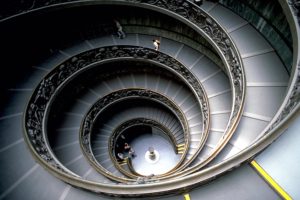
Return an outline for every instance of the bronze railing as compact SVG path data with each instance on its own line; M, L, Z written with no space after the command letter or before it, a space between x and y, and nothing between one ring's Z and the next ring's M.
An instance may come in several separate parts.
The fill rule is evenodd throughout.
M163 95L146 89L129 88L127 89L119 90L111 93L98 100L89 110L85 116L80 129L80 144L82 149L85 156L98 172L106 176L109 174L108 178L118 181L123 178L117 177L114 179L114 175L104 168L95 157L92 150L91 143L91 136L93 128L94 123L99 115L107 109L115 104L125 100L132 99L143 99L153 101L161 104L173 113L178 119L182 127L185 137L185 143L187 147L189 144L189 132L188 123L183 112L178 107L178 106L169 99ZM113 132L108 141L107 151L108 150L112 159L112 163L116 163L115 157L111 155L111 151L114 146L113 138L115 136ZM184 160L187 150L186 150L179 162L176 166L180 165ZM121 173L122 172L132 178L137 178L136 176L132 176L124 171L122 169ZM130 122L134 122L135 121L130 121L126 123L130 126ZM126 178L123 182L129 181ZM122 124L120 128L127 124ZM114 133L118 134L119 132Z

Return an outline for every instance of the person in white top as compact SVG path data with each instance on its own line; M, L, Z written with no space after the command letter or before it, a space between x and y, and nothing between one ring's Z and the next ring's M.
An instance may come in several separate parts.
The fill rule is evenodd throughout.
M125 32L124 32L122 27L120 23L118 22L120 21L114 20L117 30L117 34L120 39L121 39L125 38L126 34L125 36Z
M160 42L158 39L154 39L156 40L153 40L153 44L155 48L156 52L157 51L159 50Z

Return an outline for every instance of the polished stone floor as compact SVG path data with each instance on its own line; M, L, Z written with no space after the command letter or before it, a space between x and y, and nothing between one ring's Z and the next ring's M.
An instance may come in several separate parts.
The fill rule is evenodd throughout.
M134 149L137 156L132 159L133 168L140 174L145 175L149 175L153 174L156 175L165 173L172 169L176 165L180 159L180 155L175 154L174 150L170 142L162 136L154 134L144 134L138 137L137 137L132 141L131 145ZM156 154L156 158L152 160L148 158L149 150L148 152L149 147L153 147Z

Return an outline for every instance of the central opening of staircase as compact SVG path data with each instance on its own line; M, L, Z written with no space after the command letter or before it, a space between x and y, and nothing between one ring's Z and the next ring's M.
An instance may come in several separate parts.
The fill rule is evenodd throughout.
M135 125L125 130L117 140L117 144L116 153L120 155L129 156L132 161L132 166L138 174L146 176L157 175L165 173L169 171L177 164L180 159L180 155L176 154L176 150L172 144L170 140L163 131L158 128L147 125Z

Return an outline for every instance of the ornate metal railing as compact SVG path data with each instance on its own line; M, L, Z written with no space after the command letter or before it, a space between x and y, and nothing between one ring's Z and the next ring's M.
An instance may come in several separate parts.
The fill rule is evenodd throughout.
M80 137L80 144L85 156L98 172L111 179L119 181L123 179L119 177L116 177L110 172L104 168L101 164L95 157L92 151L91 142L91 136L93 128L94 123L101 114L103 112L107 109L115 104L125 100L132 99L144 99L156 102L161 104L173 113L178 119L181 124L184 133L186 137L185 143L188 147L189 143L189 130L187 121L183 113L178 106L169 99L163 95L153 91L144 89L131 89L126 89L120 90L109 94L100 99L93 105L91 107L84 118L81 126ZM114 146L112 138L115 135L111 135L108 143L107 150L111 150ZM182 155L182 158L176 166L180 165L184 160L187 151ZM128 177L137 178L136 176L132 176L124 171L122 169L122 172L130 176ZM129 179L125 179L121 182L127 182Z
M255 142L257 142L262 139L265 135L269 135L276 131L276 127L282 123L287 121L288 117L292 112L296 112L298 105L300 101L300 63L299 46L300 48L299 41L299 26L300 22L299 15L299 2L294 0L289 0L288 2L280 0L280 2L286 15L292 31L293 41L293 65L290 80L289 87L287 91L286 96L281 106L271 121L265 129L261 133L257 138Z
M133 118L135 119L128 120L122 123L113 131L111 136L109 138L109 151L110 157L114 163L116 168L125 175L132 178L138 178L138 176L142 176L136 172L132 166L129 166L131 173L129 173L121 167L120 166L117 160L116 156L116 152L115 148L117 144L121 134L123 134L124 131L133 126L144 125L157 128L162 131L163 136L165 136L170 142L171 143L175 153L177 153L177 142L175 137L172 133L171 130L159 122L152 120L154 119L140 118ZM185 145L189 145L189 141L187 140L187 136L183 135L185 139ZM186 155L187 150L182 154ZM123 135L126 139L128 137L124 135ZM128 159L131 160L130 156ZM177 165L181 164L179 162ZM185 134L185 132L182 133Z
M209 156L198 164L190 168L189 171L195 171L207 164L216 157L219 152L223 149L233 134L241 117L244 104L245 92L245 76L243 66L239 52L231 38L227 33L210 15L194 4L188 1L162 0L137 0L134 2L141 2L141 3L153 5L153 9L159 12L164 12L168 14L168 10L175 14L175 18L188 24L206 38L218 52L224 63L230 78L233 95L233 105L228 124L224 132L223 136Z
M26 132L25 134L26 140L32 152L39 162L62 179L71 182L70 177L79 177L63 166L55 157L47 141L47 119L52 103L59 92L75 77L82 72L86 70L102 63L110 62L118 60L134 60L140 62L149 62L153 64L158 65L173 72L188 84L195 94L200 103L204 121L204 131L202 139L202 144L206 140L208 131L209 119L208 101L203 89L196 78L180 63L174 59L162 53L150 49L130 46L124 46L120 47L114 46L95 49L82 53L69 59L50 72L40 83L34 92L28 104L24 118L24 122ZM70 178L65 179L66 175Z
M44 137L42 124L44 120L44 112L47 106L48 100L57 88L58 82L52 81L58 77L64 77L65 72L59 71L59 73L52 73L43 80L34 94L35 95L31 100L25 116L25 127L27 131L26 137L35 156L42 162L46 162L45 167L54 171L55 174L66 181L77 186L91 190L109 194L133 196L143 194L149 194L154 191L158 193L162 193L166 190L171 191L180 188L184 185L190 185L202 183L238 165L242 162L254 155L272 142L281 132L289 122L289 119L294 118L299 108L299 60L298 55L294 55L294 63L293 65L294 71L288 93L284 103L278 113L271 122L273 122L260 140L241 152L236 156L223 162L221 166L214 166L209 168L204 171L197 172L186 178L179 178L171 183L169 181L162 189L162 184L145 185L136 187L118 186L113 187L102 184L87 182L77 177L60 166L47 150L45 141L43 141ZM227 129L231 133L235 128L235 124L241 111L244 97L245 79L243 75L242 63L235 47L230 38L209 15L195 7L192 3L181 1L178 4L176 1L158 0L156 1L138 1L146 4L148 3L154 5L152 9L161 12L166 11L171 11L169 14L177 17L181 20L186 19L188 23L210 40L214 44L216 44L216 48L225 62L229 72L234 73L230 76L234 90L234 106L231 123ZM47 6L53 4L67 1L54 1L48 1ZM298 53L298 36L294 38L297 44L294 52ZM298 7L297 1L289 1L293 7ZM28 10L38 8L34 3ZM74 67L69 67L70 72L78 66ZM296 26L297 34L299 31L298 24ZM83 61L81 65L86 66ZM77 62L77 57L73 62ZM66 79L61 80L66 82Z
M47 116L47 112L50 107L49 99L54 98L55 92L59 90L63 87L62 83L66 83L72 79L69 75L78 73L80 70L84 70L94 63L101 62L107 58L107 54L116 57L124 57L138 59L146 59L166 65L171 64L170 70L177 72L188 84L193 85L192 89L201 103L204 121L203 126L204 133L202 139L202 145L207 137L209 122L209 115L207 99L202 88L196 85L195 87L196 78L191 75L186 68L181 65L174 59L160 53L148 50L135 48L127 48L120 49L116 47L110 48L103 48L83 53L71 59L66 63L48 74L38 87L30 101L25 117L25 127L27 131L26 137L31 149L40 162L42 162L45 166L62 179L72 184L88 189L94 190L98 187L103 188L99 191L110 193L103 184L87 183L70 173L66 173L60 168L61 164L56 160L48 146L46 138L46 130L43 123ZM229 124L227 126L223 140L217 149L220 151L232 134L241 115L241 111L243 107L245 88L245 80L241 60L236 48L228 35L210 16L189 2L182 1L148 1L141 4L137 2L133 2L114 1L114 3L121 3L136 6L140 6L170 15L186 23L200 33L213 44L223 60L227 68L227 70L232 82L233 96L234 102ZM84 57L88 55L90 57L87 63ZM100 3L110 3L105 0ZM124 190L118 192L120 195ZM97 185L96 188L91 185ZM147 194L147 191L142 192Z
M173 134L172 134L171 130L164 125L152 119L146 118L133 118L135 119L127 120L122 123L117 127L115 129L112 133L112 134L109 138L109 143L110 143L109 147L111 150L112 151L108 151L114 155L116 143L118 143L118 138L119 140L120 136L124 131L133 126L143 125L157 128L157 129L161 130L161 131L171 143L175 152L177 152L177 140ZM183 137L186 138L188 137L184 135L185 133L184 131L183 133Z
M226 143L231 137L241 116L241 113L243 106L245 90L245 81L241 59L235 46L229 36L213 18L192 3L187 1L162 0L150 1L111 1L110 2L104 1L96 1L98 2L89 1L88 4L111 4L109 3L117 4L121 4L147 8L170 15L184 22L193 28L205 37L217 50L224 62L227 70L232 82L233 94L234 103L229 122L222 139L213 152L203 164L206 164L211 161L226 144ZM203 121L207 121L208 117L205 117ZM62 3L60 2L53 2L53 5L57 3ZM203 126L209 126L205 122ZM194 159L192 159L186 164L188 164Z
M280 129L282 132L282 127L284 123L288 123L288 119L299 109L300 95L300 89L299 91L300 83L300 76L299 72L300 66L298 50L299 46L299 12L299 3L293 0L288 2L280 1L283 6L287 7L287 4L289 4L292 10L284 9L289 16L292 12L294 15L294 20L293 17L288 17L288 21L290 22L291 29L294 30L293 36L294 44L294 54L294 58L291 76L289 87L286 97L283 102L280 108L276 114L268 125L257 138L250 146L243 151L239 152L232 160L240 158L246 159L245 158L246 153L250 158L251 152L253 157L256 153L260 151L268 145L277 137L280 135ZM208 163L206 161L201 163L194 167L188 169L180 173L176 174L176 177L182 175L182 176L196 172L202 167ZM230 163L230 160L227 161ZM257 147L260 146L261 148ZM256 147L256 149L253 148Z

